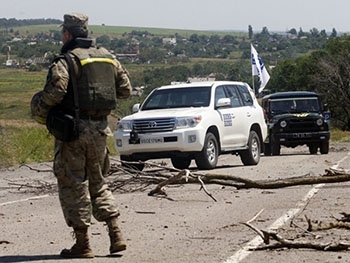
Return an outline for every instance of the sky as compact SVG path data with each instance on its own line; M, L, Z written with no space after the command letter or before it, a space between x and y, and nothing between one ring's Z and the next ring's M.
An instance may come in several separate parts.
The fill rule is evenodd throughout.
M51 18L63 20L63 14L74 12L88 14L90 25L103 25L160 28L223 31L247 31L250 24L255 32L260 32L265 27L271 32L280 31L285 32L293 28L297 30L309 31L314 28L331 32L334 27L337 32L350 32L349 14L350 6L349 0L242 0L120 0L1 0L0 18L32 19L39 18Z

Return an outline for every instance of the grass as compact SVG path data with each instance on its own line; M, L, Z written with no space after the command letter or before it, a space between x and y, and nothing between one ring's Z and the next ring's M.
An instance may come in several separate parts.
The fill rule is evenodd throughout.
M53 161L54 147L54 140L53 135L49 134L45 126L37 124L35 124L28 126L12 125L6 125L6 127L0 126L0 167L7 167L25 163L29 163ZM117 154L114 145L113 137L108 137L107 141L107 145L112 156Z
M337 129L332 129L331 134L331 141L340 142L350 142L350 132L348 131L344 131Z
M43 86L46 76L46 72L28 72L24 70L18 69L0 69L0 120L21 120L26 121L30 120L30 102L31 98L35 92L41 90Z
M31 117L30 110L30 102L33 94L42 89L46 78L46 71L38 72L30 72L19 69L6 69L0 69L0 167L7 167L23 163L28 163L49 161L53 161L54 139L48 132L45 126L37 124ZM114 142L112 137L108 137L108 146L112 156L117 154L114 148Z

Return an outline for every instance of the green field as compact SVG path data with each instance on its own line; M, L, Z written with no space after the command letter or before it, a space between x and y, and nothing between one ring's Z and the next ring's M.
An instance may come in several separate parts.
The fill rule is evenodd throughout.
M0 69L0 167L6 167L23 163L27 163L49 161L53 161L53 137L47 131L46 127L37 123L31 118L30 109L30 102L33 94L42 89L45 82L46 75L46 71L38 72L30 72L20 69ZM109 138L108 144L112 154L116 154L113 144L113 139Z
M216 31L194 30L172 29L141 27L112 26L106 25L90 25L89 27L90 35L94 37L103 35L107 35L111 37L119 37L126 33L130 33L134 31L141 32L148 32L148 33L160 36L169 36L177 34L188 37L193 34L204 35L210 36L213 35L220 35L218 36L231 35L241 37L248 37L248 32L228 31ZM59 31L60 29L59 25L33 25L29 26L13 27L13 31L18 32L21 36L26 35L35 34L39 32L48 32Z

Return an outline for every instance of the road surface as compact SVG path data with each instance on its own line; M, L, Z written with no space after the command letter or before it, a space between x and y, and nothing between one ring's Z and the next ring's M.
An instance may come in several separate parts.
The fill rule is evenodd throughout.
M316 222L329 222L341 217L340 212L350 213L350 183L343 183L297 186L270 190L254 189L238 190L232 187L216 185L207 185L207 190L216 198L216 202L200 189L200 185L194 184L178 185L166 187L167 197L153 197L146 195L155 185L148 186L144 191L114 192L121 211L120 224L127 241L127 250L114 257L108 257L109 242L106 226L94 219L89 231L91 238L91 244L96 257L91 259L62 260L58 255L62 248L70 248L73 243L70 229L65 224L55 188L55 179L51 171L51 163L29 165L30 167L48 171L37 172L26 167L16 167L0 170L0 262L104 262L136 263L151 262L183 263L203 262L214 263L287 262L350 262L350 253L346 251L334 252L326 252L307 249L281 249L253 251L263 245L261 238L257 237L256 233L241 223L252 219L259 211L264 210L253 223L259 229L275 230L286 238L319 242L328 242L335 241L350 242L350 231L335 229L309 234L304 231L306 227L305 215ZM327 155L310 155L306 146L293 149L282 148L280 156L261 157L260 163L256 166L243 166L238 156L229 155L220 156L218 167L210 173L235 175L253 180L283 178L306 175L321 175L328 167L350 169L350 144L333 143ZM106 179L112 181L117 178L113 175ZM292 218L294 225L289 224ZM191 169L195 168L193 161Z

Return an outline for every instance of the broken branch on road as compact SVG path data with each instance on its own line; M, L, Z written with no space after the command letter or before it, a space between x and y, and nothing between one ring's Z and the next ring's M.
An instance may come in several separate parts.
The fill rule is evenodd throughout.
M251 229L261 237L265 245L266 246L262 246L255 248L250 249L253 250L261 250L276 249L285 248L292 249L290 248L299 249L312 249L326 251L335 251L348 250L350 247L350 243L346 242L335 241L329 242L303 241L298 241L292 238L287 238L289 239L283 237L275 231L263 230L258 228L251 223L261 214L263 210L260 211L260 212L247 222L240 223L244 225ZM275 243L270 244L271 241L275 241ZM309 228L308 231L312 231Z
M165 163L142 162L145 166L155 168L140 171L127 166L127 164L134 164L134 162L122 162L114 158L115 163L113 163L107 177L109 186L112 191L128 192L143 191L147 190L152 184L157 186L149 192L149 196L156 195L167 195L163 188L170 185L193 184L201 184L200 190L202 190L215 201L215 197L209 193L206 187L209 184L215 184L237 188L236 190L253 188L260 189L275 189L301 185L308 185L324 183L336 183L350 181L350 173L344 170L330 168L325 170L325 174L317 176L312 176L308 174L296 177L285 178L273 180L253 180L228 174L218 174L202 171L180 170L172 167L168 167ZM52 187L42 182L33 186L26 184L21 184L19 188L31 188L36 187L42 189ZM42 170L34 169L27 165L23 165L38 172L48 172L48 170ZM17 182L12 182L13 186Z

